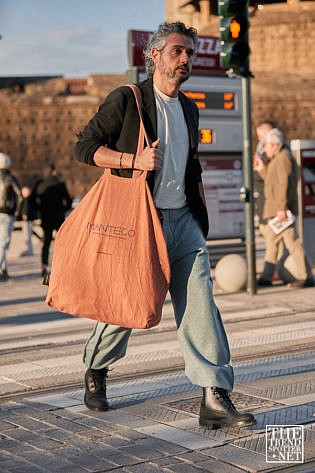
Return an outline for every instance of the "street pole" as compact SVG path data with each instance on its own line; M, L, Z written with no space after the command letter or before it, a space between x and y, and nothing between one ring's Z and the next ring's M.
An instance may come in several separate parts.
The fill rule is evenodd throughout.
M254 218L253 176L252 153L251 109L251 101L250 80L250 76L241 78L242 86L242 108L243 118L242 122L243 128L243 171L244 187L243 192L244 196L245 232L246 255L247 265L247 292L251 295L256 294L256 266Z
M251 114L251 104L250 79L252 75L250 71L248 58L250 53L248 29L249 29L249 0L242 1L230 0L218 0L218 4L220 17L220 64L223 68L228 69L227 74L231 77L237 77L241 78L242 90L242 114L243 118L242 122L243 132L243 177L244 185L240 191L240 199L244 204L245 232L246 255L247 265L247 292L250 294L256 294L256 266L254 222L253 181L252 151Z

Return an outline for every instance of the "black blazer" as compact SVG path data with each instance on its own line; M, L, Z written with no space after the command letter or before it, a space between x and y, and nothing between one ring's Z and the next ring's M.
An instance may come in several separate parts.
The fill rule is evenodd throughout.
M78 160L94 166L94 155L99 146L106 146L114 150L129 153L135 153L137 149L139 126L139 117L136 104L132 90L127 86L121 86L110 93L100 106L98 111L85 127L83 131L78 134L78 141L75 146L75 155ZM185 190L187 198L187 203L191 210L193 215L200 224L206 238L209 228L207 211L203 195L201 176L202 171L197 154L199 140L198 135L198 126L199 116L197 106L180 91L179 97L183 110L189 134L189 154L186 168L185 181ZM142 93L144 123L146 130L152 141L157 140L157 117L152 78L137 84ZM123 177L132 177L132 170L113 169L112 172ZM148 183L152 192L154 185L154 171L148 173Z

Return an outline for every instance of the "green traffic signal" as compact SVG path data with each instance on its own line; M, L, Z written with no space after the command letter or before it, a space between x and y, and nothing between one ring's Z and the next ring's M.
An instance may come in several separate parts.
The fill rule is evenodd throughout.
M220 43L221 47L220 56L220 66L226 69L231 69L236 73L243 76L247 76L250 75L248 64L248 59L250 52L248 41L248 30L249 26L248 17L248 0L219 0L220 28Z

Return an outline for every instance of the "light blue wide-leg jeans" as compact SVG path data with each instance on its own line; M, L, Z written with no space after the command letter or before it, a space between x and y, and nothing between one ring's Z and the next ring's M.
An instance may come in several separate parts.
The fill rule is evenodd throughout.
M7 252L10 246L11 238L14 226L15 218L13 215L9 215L5 213L0 213L0 272L7 270Z
M184 359L186 374L192 383L203 387L210 386L217 386L231 391L233 387L233 369L230 363L230 352L226 335L219 311L214 301L209 259L206 243L198 223L193 217L187 206L181 209L169 210L161 210L163 217L163 228L167 244L171 270L171 279L170 292L174 310L179 341ZM86 344L84 352L84 361L87 368L98 369L107 367L125 355L131 330L117 326L105 324L98 322Z

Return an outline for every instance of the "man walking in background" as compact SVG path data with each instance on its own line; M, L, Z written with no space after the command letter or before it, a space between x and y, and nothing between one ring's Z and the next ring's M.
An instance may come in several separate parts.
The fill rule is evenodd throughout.
M297 191L297 166L295 161L289 150L285 146L285 140L281 131L275 127L264 136L264 150L268 159L265 163L261 158L257 157L254 168L260 175L264 181L264 197L263 222L266 223L264 230L264 237L266 247L264 261L264 269L258 281L259 286L271 286L273 277L278 259L278 254L279 244L283 241L286 249L293 258L296 264L298 272L298 280L291 285L300 287L312 285L313 280L308 281L305 254L302 244L296 237L296 232L293 224L278 234L274 233L267 223L272 218L277 217L280 223L285 222L288 218L287 211L291 211L296 216L298 212Z
M58 230L64 221L66 212L71 209L72 199L69 194L65 183L59 179L57 171L53 163L45 167L43 178L35 184L31 197L31 201L35 208L39 213L43 235L43 243L41 255L42 275L45 276L48 274L49 254L50 245L53 239L53 232Z

